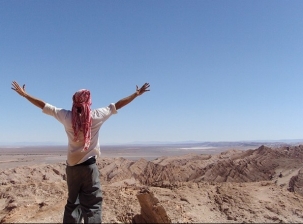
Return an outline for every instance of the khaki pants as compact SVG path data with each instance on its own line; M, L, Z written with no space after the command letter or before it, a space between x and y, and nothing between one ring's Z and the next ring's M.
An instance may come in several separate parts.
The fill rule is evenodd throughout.
M95 163L90 165L74 166L67 166L66 169L68 192L68 197L64 212L63 223L81 223L83 217L85 223L101 223L101 214L102 196L99 172L97 165Z

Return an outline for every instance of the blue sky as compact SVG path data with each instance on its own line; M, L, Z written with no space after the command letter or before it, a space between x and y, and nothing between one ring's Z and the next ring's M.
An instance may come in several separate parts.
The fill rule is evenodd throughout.
M11 83L14 79L21 84L25 83L28 93L58 107L70 109L72 102L71 98L74 92L82 88L88 89L92 92L93 108L105 106L133 93L136 86L149 81L151 91L139 97L105 122L100 131L100 143L126 143L136 141L233 141L256 140L303 139L303 28L303 1L223 0L153 1L49 1L19 1L0 1L0 72L1 76L0 89L0 142L67 142L63 126L53 118L44 114L37 108L11 90Z

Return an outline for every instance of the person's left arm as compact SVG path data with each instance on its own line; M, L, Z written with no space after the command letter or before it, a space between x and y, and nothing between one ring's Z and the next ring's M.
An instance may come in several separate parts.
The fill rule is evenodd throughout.
M134 93L129 96L122 99L115 103L116 110L120 109L131 102L138 96L139 96L148 91L151 91L148 88L150 87L149 83L146 83L139 89L137 85L136 88L136 89L135 93Z

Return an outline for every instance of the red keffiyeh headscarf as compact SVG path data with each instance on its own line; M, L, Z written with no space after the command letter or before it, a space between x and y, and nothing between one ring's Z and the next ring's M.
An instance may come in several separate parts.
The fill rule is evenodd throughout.
M91 133L91 127L92 123L91 114L91 110L90 105L91 107L91 102L90 91L85 89L82 89L78 91L73 95L72 118L72 125L74 133L74 141L79 141L78 137L79 131L82 131L84 136L84 142L85 142L84 146L83 151L87 151L90 145Z

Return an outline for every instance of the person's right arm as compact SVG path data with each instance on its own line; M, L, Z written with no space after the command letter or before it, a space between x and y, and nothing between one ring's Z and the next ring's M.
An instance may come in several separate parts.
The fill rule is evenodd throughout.
M146 83L139 89L137 85L136 88L136 92L127 97L124 98L120 100L116 103L115 104L116 110L119 110L120 109L131 102L138 96L139 96L148 91L151 91L148 88L150 87L149 83Z
M26 94L25 87L25 83L21 89L20 85L15 81L13 81L12 84L13 87L10 89L13 89L15 91L21 96L25 98L29 101L34 105L40 108L41 109L43 109L46 103L43 101L32 96L27 93Z

